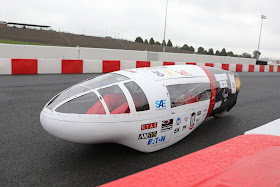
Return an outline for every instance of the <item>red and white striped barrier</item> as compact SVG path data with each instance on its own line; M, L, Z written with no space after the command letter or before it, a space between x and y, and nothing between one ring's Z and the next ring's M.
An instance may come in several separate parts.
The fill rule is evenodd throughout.
M208 66L222 69L235 72L280 72L280 66L276 66L244 64L233 64L213 63L205 62L207 63L185 62L171 62L149 61L140 61L118 60L86 60L48 59L0 59L0 74L56 74L63 73L61 74L70 73L106 73L126 69L146 67L162 66L169 65L180 65L187 64L195 65Z

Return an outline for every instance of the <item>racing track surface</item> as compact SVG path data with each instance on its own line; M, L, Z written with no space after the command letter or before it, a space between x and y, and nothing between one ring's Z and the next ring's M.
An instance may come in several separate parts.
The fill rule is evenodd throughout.
M98 74L38 75L34 75L0 76L0 186L75 186L79 185L86 186L96 186L134 173L180 157L242 134L246 131L264 124L279 118L280 94L280 73L240 73L242 85L237 104L232 110L220 119L209 118L203 123L192 133L181 141L165 149L152 153L142 153L121 145L113 144L86 145L76 144L64 141L49 135L41 126L39 120L39 114L45 104L57 93L77 82Z

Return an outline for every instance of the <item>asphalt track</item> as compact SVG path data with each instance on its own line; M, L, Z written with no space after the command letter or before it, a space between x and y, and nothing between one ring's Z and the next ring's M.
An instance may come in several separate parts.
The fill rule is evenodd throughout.
M192 133L181 141L165 149L152 153L142 153L118 144L81 145L64 141L49 135L41 126L39 120L39 114L43 107L55 94L72 85L80 81L90 77L96 76L98 74L27 75L0 76L0 186L94 186L103 184L129 175L194 152L244 133L246 131L264 124L279 118L280 100L280 73L240 73L242 85L237 104L232 110L220 119L209 118L203 123Z

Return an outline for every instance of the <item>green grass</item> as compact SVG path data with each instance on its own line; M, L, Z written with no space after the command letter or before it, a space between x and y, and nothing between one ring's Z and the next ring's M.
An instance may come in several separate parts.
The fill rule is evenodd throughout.
M4 40L0 39L0 43L9 44L14 44L29 45L33 45L48 46L57 46L55 45L44 44L31 42L15 41L9 40Z

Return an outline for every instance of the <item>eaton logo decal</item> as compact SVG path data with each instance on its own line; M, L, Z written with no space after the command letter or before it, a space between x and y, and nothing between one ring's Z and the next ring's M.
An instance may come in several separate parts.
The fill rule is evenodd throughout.
M157 131L153 131L155 132L143 133L145 134L139 134L138 140L139 139L140 140L141 139L145 139L152 138L157 136Z
M180 125L181 121L181 119L179 117L176 121L176 124L179 125Z
M157 110L160 109L166 109L166 100L156 100L156 102L155 102Z
M153 145L161 143L165 141L166 140L166 136L161 136L163 137L158 137L149 139L147 145Z

